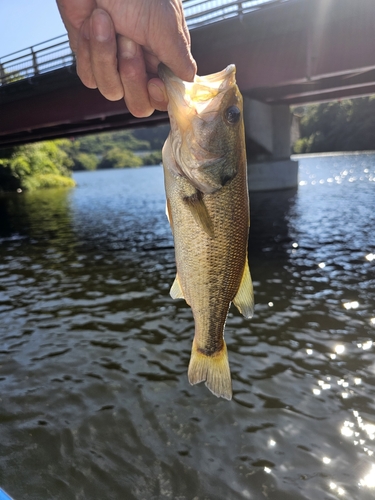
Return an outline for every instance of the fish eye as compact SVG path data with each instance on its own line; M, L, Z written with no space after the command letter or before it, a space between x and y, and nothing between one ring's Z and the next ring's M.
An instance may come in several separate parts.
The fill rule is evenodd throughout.
M225 112L225 117L227 122L231 124L235 124L238 123L239 119L240 119L241 113L238 107L233 105L233 106L228 107Z

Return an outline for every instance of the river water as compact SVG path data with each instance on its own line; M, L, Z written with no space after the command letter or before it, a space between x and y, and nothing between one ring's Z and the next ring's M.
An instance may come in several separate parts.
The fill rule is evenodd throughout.
M255 291L256 308L253 320L245 320L232 307L225 331L235 392L232 402L216 398L202 385L191 387L186 378L194 325L191 312L183 300L173 301L168 294L175 275L173 244L166 217L161 167L77 173L78 188L0 197L0 485L16 500L152 500L162 499L185 500L284 500L374 499L375 489L375 160L374 154L301 157L299 190L257 194L251 197L252 217L249 256Z

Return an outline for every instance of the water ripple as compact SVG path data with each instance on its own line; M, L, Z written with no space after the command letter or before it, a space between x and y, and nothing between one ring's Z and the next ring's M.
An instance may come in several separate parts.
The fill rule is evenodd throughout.
M232 307L227 321L226 337L235 393L231 403L212 397L204 386L189 386L186 375L194 327L191 311L183 301L174 301L167 295L175 274L172 240L165 213L161 168L77 174L78 189L0 197L5 223L0 222L0 469L1 485L15 498L46 500L51 498L83 500L96 498L129 499L259 499L322 500L328 498L372 499L374 490L375 368L373 353L375 338L375 261L375 211L373 155L301 159L300 191L257 194L251 200L252 221L249 256L256 298L255 317L248 322Z

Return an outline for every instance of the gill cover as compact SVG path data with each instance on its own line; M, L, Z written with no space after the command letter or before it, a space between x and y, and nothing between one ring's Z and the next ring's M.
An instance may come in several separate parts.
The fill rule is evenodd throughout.
M169 101L168 110L171 126L170 143L173 156L175 160L174 173L185 176L197 190L204 194L213 193L232 180L237 172L237 162L231 158L231 152L236 149L233 146L239 136L238 128L243 127L242 114L242 98L235 81L235 68L233 64L220 72L203 77L196 76L194 82L186 82L177 77L165 65L159 64L159 74L166 86Z

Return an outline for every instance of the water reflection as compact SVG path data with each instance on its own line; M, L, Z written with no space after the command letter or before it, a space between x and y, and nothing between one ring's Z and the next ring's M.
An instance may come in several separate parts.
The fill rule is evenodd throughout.
M289 222L290 215L295 205L297 190L292 189L275 192L260 192L252 193L250 199L251 222L250 237L250 255L255 257L260 252L266 259L269 255L272 259L287 258L290 246L294 249L296 243L292 241L289 232Z
M362 486L364 486L370 488L375 488L375 464L373 464L369 472L361 479L359 484Z
M123 498L132 499L259 499L317 500L329 498L373 499L375 362L373 357L375 288L374 283L375 245L374 185L375 169L372 156L356 156L301 160L300 190L251 196L252 220L249 251L257 305L254 320L246 321L233 308L228 318L226 335L235 395L231 403L213 398L204 387L189 387L186 376L194 325L190 309L181 301L173 301L168 294L175 272L172 239L166 218L161 168L77 174L78 189L0 198L0 484L16 498L61 499Z

